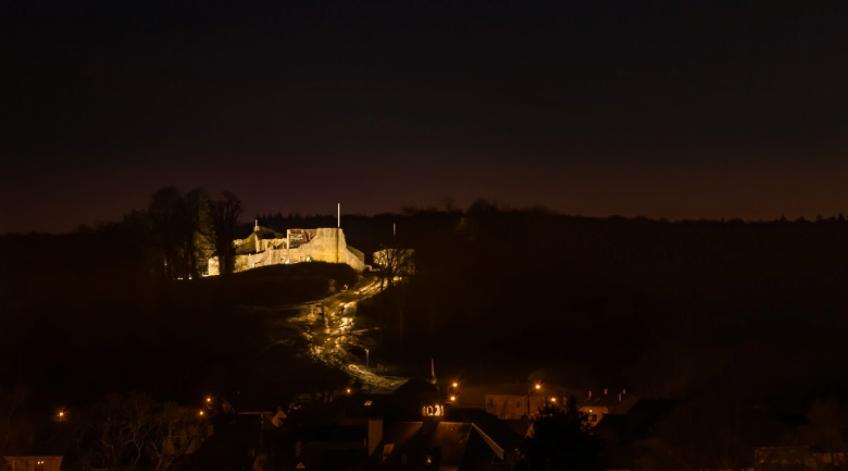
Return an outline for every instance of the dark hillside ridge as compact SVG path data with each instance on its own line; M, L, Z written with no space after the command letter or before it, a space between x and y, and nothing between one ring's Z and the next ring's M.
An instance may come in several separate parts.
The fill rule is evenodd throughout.
M439 366L449 371L479 372L513 381L541 368L562 377L562 383L624 384L661 394L676 394L700 388L735 388L738 393L819 388L848 381L838 360L847 357L844 286L848 280L848 223L842 217L805 221L744 222L740 221L659 221L644 219L573 217L540 210L503 210L481 202L466 211L411 210L399 215L344 216L342 222L349 241L367 254L388 243L416 249L416 279L361 308L363 320L382 328L380 343L373 348L375 357L418 373L431 355L439 358ZM261 345L263 335L259 319L235 315L233 306L248 303L278 305L322 296L331 279L348 284L354 275L342 267L327 265L276 267L235 275L232 279L167 282L156 278L156 250L131 223L117 223L68 235L0 235L2 338L11 378L32 378L53 386L55 378L73 384L71 371L89 368L91 383L165 390L174 378L201 377L206 370ZM260 217L261 224L276 229L334 225L334 217ZM140 375L149 365L172 365L154 375ZM105 369L118 377L113 380L96 373ZM392 225L397 223L397 238L392 240Z

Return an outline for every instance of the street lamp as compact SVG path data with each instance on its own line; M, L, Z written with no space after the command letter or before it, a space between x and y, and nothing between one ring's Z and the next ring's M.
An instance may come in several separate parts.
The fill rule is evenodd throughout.
M541 382L535 382L532 387L532 389L528 389L527 398L527 416L529 421L531 413L531 408L530 404L531 400L531 394L533 391L537 392L541 391L542 387L542 386Z

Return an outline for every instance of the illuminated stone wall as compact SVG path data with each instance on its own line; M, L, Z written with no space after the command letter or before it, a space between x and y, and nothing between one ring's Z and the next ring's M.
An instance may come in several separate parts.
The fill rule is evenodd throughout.
M239 253L235 259L235 271L239 272L264 266L317 261L332 263L346 263L358 272L365 269L364 254L358 250L347 245L343 230L335 228L319 228L310 231L311 239L294 248L288 248L287 238L261 239L256 230L250 237L234 241ZM213 257L209 262L209 275L216 275L221 274L217 257ZM260 251L250 250L258 246Z

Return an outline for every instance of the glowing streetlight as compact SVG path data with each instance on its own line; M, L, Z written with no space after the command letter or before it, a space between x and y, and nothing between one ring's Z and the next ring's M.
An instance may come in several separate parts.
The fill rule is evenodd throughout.
M542 388L541 382L535 382L532 386L532 388L528 388L527 393L527 417L530 418L531 414L531 395L534 391L536 392L540 392Z
M63 409L61 409L57 411L56 416L57 421L65 421L67 417L67 412Z
M202 416L203 418L206 414L204 410L199 410L198 412L198 416L202 418Z
M207 395L205 398L205 403L207 404L211 404L213 400L213 397L211 395Z
M352 388L348 387L345 389L345 393L349 395L352 393Z
M459 387L459 383L458 381L454 381L451 383L451 387L455 389L457 389Z
M453 402L452 403L456 401L457 397L455 395L451 395L449 398L449 402Z
M557 402L557 398L555 397L551 397L550 400L551 403L555 403Z

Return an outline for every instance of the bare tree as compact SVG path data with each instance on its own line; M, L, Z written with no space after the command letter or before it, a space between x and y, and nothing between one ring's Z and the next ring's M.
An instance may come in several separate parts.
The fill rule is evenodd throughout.
M156 403L144 394L132 393L126 396L116 394L108 396L105 400L94 407L92 419L88 427L92 437L89 450L88 462L89 468L115 470L134 470L144 454L145 446L151 433Z
M241 202L235 195L228 191L223 191L218 199L210 201L209 207L212 226L212 239L219 262L221 275L226 275L234 272L235 252L233 242L238 222L242 212Z
M32 440L33 431L31 426L21 412L27 401L27 392L22 388L18 387L7 391L0 390L0 457L11 447L17 445L19 446Z
M388 246L374 253L374 263L378 266L380 273L381 289L389 287L393 284L395 278L399 276L411 276L414 272L415 268L414 259L414 250Z
M194 410L171 403L161 404L144 394L132 393L127 395L111 394L92 408L80 430L77 445L80 456L79 466L83 469L95 469L115 471L129 471L139 468L162 471L174 468L181 459L197 450L206 438L211 435L212 427L209 422L198 417Z
M207 421L199 421L194 410L171 403L166 403L157 413L153 419L150 436L147 442L146 451L153 471L164 471L169 469L179 460L197 450L205 439L211 434L211 426Z

